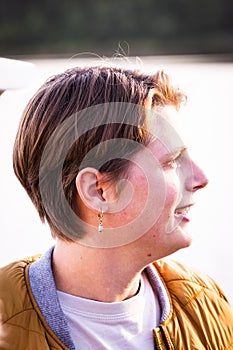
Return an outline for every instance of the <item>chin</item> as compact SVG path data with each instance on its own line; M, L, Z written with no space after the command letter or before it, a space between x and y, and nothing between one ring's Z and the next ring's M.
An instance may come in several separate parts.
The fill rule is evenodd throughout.
M174 242L174 252L184 248L188 248L192 243L193 240L191 235L188 229L188 227L180 227L180 226L173 231L174 232L169 233L169 235L173 236Z

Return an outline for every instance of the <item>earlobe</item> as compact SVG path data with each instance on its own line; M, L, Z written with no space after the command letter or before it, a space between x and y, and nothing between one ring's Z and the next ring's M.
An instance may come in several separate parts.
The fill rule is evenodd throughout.
M99 171L94 168L89 167L81 170L76 177L76 185L77 191L81 199L86 206L97 211L103 210L106 211L106 206L107 204L103 196L103 192L102 188L97 184L99 183L102 176L102 175Z

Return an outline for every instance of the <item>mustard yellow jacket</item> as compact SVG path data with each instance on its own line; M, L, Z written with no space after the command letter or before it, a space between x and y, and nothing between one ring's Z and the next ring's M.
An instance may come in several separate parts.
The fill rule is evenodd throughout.
M160 260L148 266L146 271L151 284L158 294L162 312L161 323L159 327L153 330L156 350L228 350L233 349L233 314L231 308L224 295L215 282L210 278L193 271L176 262L165 260ZM10 264L0 270L0 350L74 350L75 348L70 337L67 325L56 294L56 289L52 274L51 263L52 249L43 256L32 257Z

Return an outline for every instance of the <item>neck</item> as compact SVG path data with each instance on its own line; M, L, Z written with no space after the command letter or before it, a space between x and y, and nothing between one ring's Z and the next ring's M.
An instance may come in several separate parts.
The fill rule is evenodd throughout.
M135 265L136 258L129 254L129 251L124 251L124 247L107 249L86 247L75 243L69 243L58 240L54 250L52 263L55 282L58 290L81 297L106 302L115 302L124 300L133 296L137 293L139 286L142 268Z

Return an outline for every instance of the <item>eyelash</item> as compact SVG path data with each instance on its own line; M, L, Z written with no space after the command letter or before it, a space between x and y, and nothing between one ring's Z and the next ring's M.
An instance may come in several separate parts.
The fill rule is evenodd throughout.
M176 169L180 166L179 165L177 162L181 155L182 154L178 154L176 157L170 160L166 163L164 165L165 169L167 167L174 169Z

